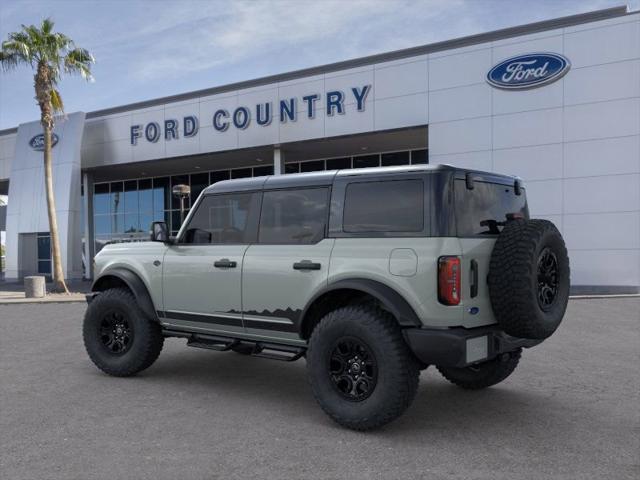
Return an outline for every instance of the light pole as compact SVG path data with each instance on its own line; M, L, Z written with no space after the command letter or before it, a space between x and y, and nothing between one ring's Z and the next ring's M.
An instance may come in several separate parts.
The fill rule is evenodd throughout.
M190 189L189 185L183 184L173 186L172 191L173 195L180 200L180 226L184 221L184 214L185 210L184 205L185 200L189 197L190 193Z

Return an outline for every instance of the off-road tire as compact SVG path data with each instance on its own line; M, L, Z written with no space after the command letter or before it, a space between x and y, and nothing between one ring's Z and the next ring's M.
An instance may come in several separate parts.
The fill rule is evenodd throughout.
M465 389L476 390L486 388L497 384L501 382L511 375L517 366L521 357L521 349L500 355L494 359L477 365L463 368L442 367L438 366L438 371L450 382Z
M139 307L134 296L129 290L122 288L116 288L103 291L92 300L86 311L83 324L83 336L85 347L90 358L98 368L109 375L121 377L131 376L151 366L158 357L162 349L164 341L160 325L155 321L147 317ZM120 354L113 354L105 345L101 339L100 330L105 314L112 311L123 312L133 332L133 337L131 344L125 352Z
M546 339L558 328L566 310L569 294L570 278L569 260L564 242L560 233L552 222L539 219L528 220L518 219L507 223L498 237L492 252L487 280L492 308L497 321L503 330L511 336L530 339ZM553 301L543 306L539 300L541 278L539 262L551 253L556 265L556 287Z
M400 329L391 314L373 306L359 304L336 309L323 317L312 333L306 355L308 376L314 395L323 410L337 423L348 428L361 431L373 429L384 425L400 416L410 405L416 394L419 378L419 366L402 337ZM355 339L365 345L372 354L377 366L377 382L367 398L357 401L347 400L339 393L331 377L329 363L334 346L345 338Z

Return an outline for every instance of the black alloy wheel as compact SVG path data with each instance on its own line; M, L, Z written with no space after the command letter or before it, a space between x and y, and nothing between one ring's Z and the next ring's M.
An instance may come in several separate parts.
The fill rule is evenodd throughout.
M557 297L558 287L558 261L556 256L548 246L541 253L538 260L537 272L538 288L538 302L541 309L545 310L549 310L554 303Z
M364 342L354 337L345 337L338 340L332 350L329 360L329 372L334 387L342 397L350 401L359 402L369 397L374 390L377 382L378 372L376 360L374 355Z
M129 320L126 313L114 309L106 312L103 316L100 325L100 340L108 352L114 355L123 355L129 350L133 342L133 338L134 334L132 324Z

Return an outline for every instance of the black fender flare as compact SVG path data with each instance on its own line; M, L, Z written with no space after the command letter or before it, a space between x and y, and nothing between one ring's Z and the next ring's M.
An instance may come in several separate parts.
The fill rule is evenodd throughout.
M124 282L134 295L139 306L144 313L150 318L157 321L158 319L151 296L146 286L138 274L128 269L121 267L105 270L93 283L91 289L92 292L99 292L105 289L101 286L105 284L109 277L114 277Z
M392 288L378 281L369 279L357 278L352 279L341 280L334 283L330 283L327 287L316 293L306 305L301 316L303 324L307 313L316 300L322 296L333 291L345 289L361 291L375 298L382 303L385 307L396 319L399 325L403 327L417 327L422 325L422 323L411 306L402 295Z

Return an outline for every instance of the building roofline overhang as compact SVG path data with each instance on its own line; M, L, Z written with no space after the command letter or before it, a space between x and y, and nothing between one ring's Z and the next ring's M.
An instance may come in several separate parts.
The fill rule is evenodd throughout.
M298 79L310 76L412 57L459 48L561 28L589 23L634 14L638 12L629 12L626 5L614 7L515 26L488 32L466 36L419 46L352 59L258 78L184 93L147 100L90 112L85 115L87 119L96 118L176 102L185 101L201 97L280 82ZM0 130L0 136L17 132L17 127Z

